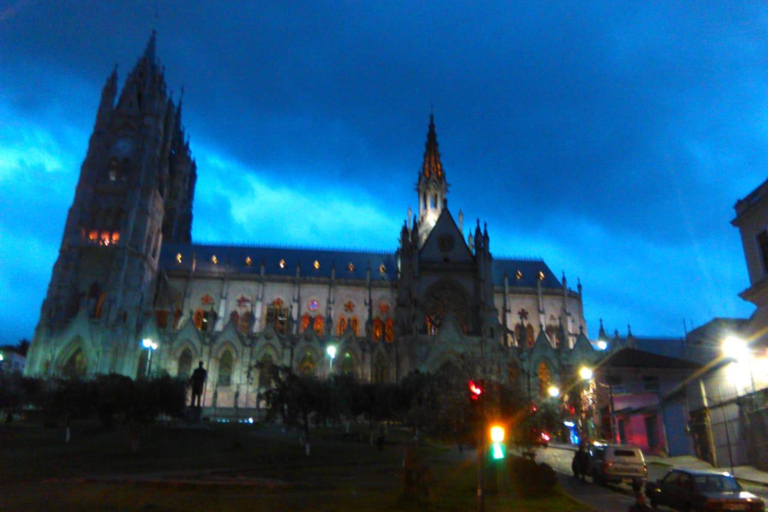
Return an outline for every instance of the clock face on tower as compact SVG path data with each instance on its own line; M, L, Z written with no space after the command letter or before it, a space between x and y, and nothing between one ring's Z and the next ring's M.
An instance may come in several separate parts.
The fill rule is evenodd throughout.
M117 140L113 146L113 152L115 156L122 158L126 158L132 155L134 148L134 144L132 140L127 138L122 138Z

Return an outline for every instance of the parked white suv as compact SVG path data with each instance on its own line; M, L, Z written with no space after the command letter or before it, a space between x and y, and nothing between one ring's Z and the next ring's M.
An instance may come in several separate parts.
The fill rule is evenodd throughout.
M592 476L596 483L616 483L625 482L630 483L635 491L639 491L647 479L647 468L642 452L638 447L631 445L599 444L595 443L590 450L590 460L588 474Z

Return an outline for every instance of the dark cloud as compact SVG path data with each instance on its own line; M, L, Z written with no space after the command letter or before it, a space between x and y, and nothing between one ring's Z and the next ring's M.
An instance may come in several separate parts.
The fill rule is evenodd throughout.
M3 250L26 255L25 236L55 248L72 193L68 188L35 197L37 143L32 133L49 138L52 155L63 163L55 174L68 184L76 182L101 87L114 62L119 64L121 80L135 63L153 25L158 28L158 51L177 99L184 84L184 120L200 165L194 236L207 239L329 246L328 239L349 245L394 249L398 227L414 194L430 106L434 106L443 161L451 186L450 209L487 220L496 254L543 255L552 268L584 282L586 314L592 331L602 316L607 324L648 334L680 334L684 316L699 324L714 315L747 315L751 309L735 295L748 284L737 232L730 224L733 204L764 180L768 142L766 7L752 2L543 2L517 5L506 2L228 2L225 8L202 2L63 2L20 2L0 13L0 112L13 114L16 124L0 121L0 153L19 156L0 160L0 180L13 197L0 203L0 228L22 244ZM0 284L19 304L40 304L45 286L21 287L6 276ZM30 269L37 284L46 280L56 252L46 248L47 260ZM30 335L38 307L29 308L23 328L3 331L4 336ZM335 216L325 224L313 223L313 212L331 203ZM274 201L259 201L255 193L292 200L280 210ZM371 230L342 213L345 209L371 222ZM217 159L230 167L224 170L211 163Z

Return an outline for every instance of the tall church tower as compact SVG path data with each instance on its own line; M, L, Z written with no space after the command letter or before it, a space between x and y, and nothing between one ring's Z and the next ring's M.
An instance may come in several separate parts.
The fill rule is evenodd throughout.
M133 374L138 357L139 335L151 309L158 269L158 260L162 241L189 242L191 238L192 205L197 170L181 125L181 105L176 106L167 95L164 73L155 55L156 36L154 30L145 50L128 77L118 99L116 69L109 77L104 87L86 157L82 165L74 200L68 214L61 245L30 352L28 373L36 375L82 375L112 372Z
M431 114L423 162L419 175L417 188L419 203L418 231L419 235L419 246L423 246L424 242L440 216L444 207L448 188L440 158L433 115Z

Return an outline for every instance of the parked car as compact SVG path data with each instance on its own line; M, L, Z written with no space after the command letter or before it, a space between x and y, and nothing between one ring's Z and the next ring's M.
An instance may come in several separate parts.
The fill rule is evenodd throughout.
M727 473L721 472L674 469L670 471L660 480L648 483L645 491L653 507L664 505L686 512L713 511L737 511L761 512L765 511L765 504L762 499L748 492L744 491L734 477Z
M647 468L642 452L638 447L631 445L601 444L595 443L590 450L590 458L588 474L592 477L595 482L599 484L628 482L636 492L641 489L647 478Z

